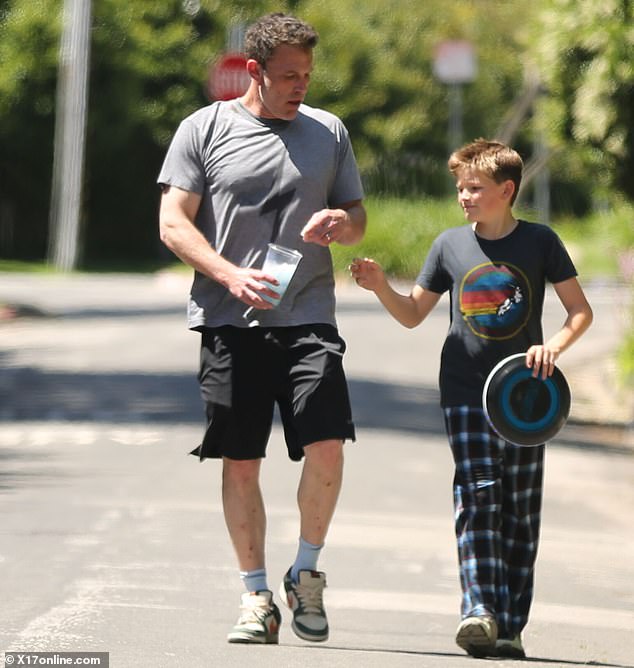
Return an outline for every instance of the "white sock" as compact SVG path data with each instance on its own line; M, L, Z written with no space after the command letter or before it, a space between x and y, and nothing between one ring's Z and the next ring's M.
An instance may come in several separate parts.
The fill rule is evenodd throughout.
M240 578L243 582L248 593L249 592L269 591L267 580L266 568L261 569L257 569L250 571L240 571Z

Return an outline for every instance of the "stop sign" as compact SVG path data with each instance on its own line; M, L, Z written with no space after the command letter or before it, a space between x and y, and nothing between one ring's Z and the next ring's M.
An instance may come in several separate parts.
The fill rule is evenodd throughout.
M210 97L215 100L230 100L242 96L246 91L251 81L246 69L247 57L240 53L226 53L212 67L209 79L209 89Z

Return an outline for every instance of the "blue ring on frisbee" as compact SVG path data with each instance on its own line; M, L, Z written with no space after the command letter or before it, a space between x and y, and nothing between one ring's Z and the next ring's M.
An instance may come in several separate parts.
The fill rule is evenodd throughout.
M555 418L561 404L559 390L549 377L545 380L533 378L531 369L525 368L512 375L502 389L501 402L502 409L513 426L519 430L533 431L546 428ZM549 404L545 410L538 414L532 413L527 415L527 409L531 410L526 404L531 403L542 387L547 390ZM531 387L525 393L524 402L524 410L515 410L512 404L512 399L515 393L523 390L517 386L521 383L530 383Z
M569 387L561 371L556 366L552 375L545 379L532 377L532 370L525 367L525 353L519 353L506 358L496 365L486 380L482 397L483 410L490 425L502 438L514 444L524 446L533 446L541 444L553 438L563 427L569 414L571 400Z

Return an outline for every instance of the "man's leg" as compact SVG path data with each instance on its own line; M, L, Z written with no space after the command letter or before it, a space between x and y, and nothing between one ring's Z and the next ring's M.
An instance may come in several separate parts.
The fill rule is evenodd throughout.
M225 521L238 559L241 572L251 572L265 569L265 546L266 516L259 481L261 459L243 461L230 459L225 457L223 461L223 479L222 492ZM273 602L272 594L266 585L266 589L243 594L240 618L228 636L229 643L277 643L281 619L279 611Z
M259 481L261 459L240 461L225 458L223 460L223 477L222 492L224 515L229 534L237 556L240 571L251 571L265 568L265 546L266 516Z
M328 440L309 445L304 448L305 460L298 490L298 502L300 513L300 533L302 538L309 543L315 545L322 545L325 540L330 523L334 514L342 483L343 469L343 443L339 440Z
M292 629L300 638L311 641L326 641L330 632L323 602L323 591L326 585L325 573L316 571L316 563L333 516L341 487L343 468L343 443L339 440L327 440L314 443L304 448L305 459L298 490L298 503L300 511L300 546L295 564L287 571L280 588L280 594L293 613Z

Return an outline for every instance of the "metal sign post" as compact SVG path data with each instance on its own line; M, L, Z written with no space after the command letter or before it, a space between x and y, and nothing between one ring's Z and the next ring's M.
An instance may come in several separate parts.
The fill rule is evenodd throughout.
M49 230L49 261L62 271L74 270L77 261L85 144L90 44L91 0L64 0L63 29L60 52L56 112L54 161Z
M462 142L463 127L462 122L463 116L462 85L474 80L477 74L477 67L475 55L472 44L465 40L447 40L438 44L435 51L433 69L435 76L443 83L448 85L449 118L448 127L448 153L453 152Z

